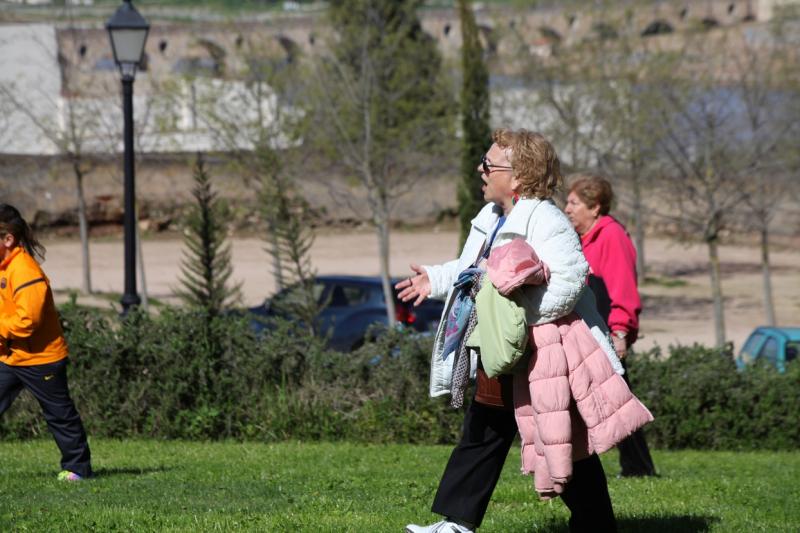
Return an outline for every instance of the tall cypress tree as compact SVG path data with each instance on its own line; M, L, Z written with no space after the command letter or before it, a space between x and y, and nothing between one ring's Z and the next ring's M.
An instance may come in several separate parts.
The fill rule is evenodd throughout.
M176 292L183 302L189 305L203 309L209 317L216 316L225 308L239 300L241 295L240 285L229 285L232 269L230 244L225 242L227 212L211 187L210 177L206 171L202 154L198 154L195 165L193 195L196 201L187 218L187 230L185 238L186 250L181 265L180 287Z
M484 202L481 187L482 183L476 171L477 164L490 146L491 129L489 124L490 116L489 73L483 59L483 52L474 15L469 0L458 0L458 4L462 35L462 72L463 76L460 105L462 121L462 179L458 189L458 209L461 232L461 246L465 241L470 229L470 222L480 209Z

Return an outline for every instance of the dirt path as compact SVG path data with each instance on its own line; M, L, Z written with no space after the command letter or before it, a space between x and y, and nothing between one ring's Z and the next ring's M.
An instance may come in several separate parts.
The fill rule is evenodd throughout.
M701 246L685 247L663 239L649 239L646 250L649 272L666 282L646 284L642 289L644 307L639 347L647 348L655 344L666 346L672 343L690 344L696 342L710 345L714 343L714 332L705 249ZM762 307L762 282L757 248L725 246L721 248L727 336L739 348L751 330L765 321ZM376 238L370 233L336 233L319 235L312 251L312 261L319 274L339 273L373 275L378 273ZM402 276L409 273L408 263L412 261L424 264L440 263L455 258L458 236L454 231L436 232L395 232L392 237L391 271L393 275ZM254 305L273 292L275 285L269 270L269 257L262 241L254 238L238 238L233 241L234 279L243 283L244 304ZM143 242L148 290L151 297L173 302L172 292L179 275L182 247L181 240L152 239ZM784 251L772 253L774 297L779 325L800 325L800 251ZM60 300L67 299L67 291L81 286L80 250L78 241L58 240L44 243L48 246L48 258L45 267ZM120 293L123 286L123 246L121 241L103 240L92 244L93 283L95 290L107 293ZM106 299L81 297L79 301L110 305Z

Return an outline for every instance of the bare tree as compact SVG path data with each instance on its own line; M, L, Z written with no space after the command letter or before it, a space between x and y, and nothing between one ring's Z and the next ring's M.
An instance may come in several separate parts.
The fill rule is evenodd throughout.
M74 63L69 51L79 53L79 33L71 8L66 8L65 13L68 23L65 28L31 29L26 37L33 46L32 57L43 64L30 66L34 70L53 69L57 64L60 69L60 79L56 86L46 83L31 87L31 80L18 80L0 84L0 99L7 111L23 117L25 121L19 125L36 134L54 147L59 163L67 163L74 177L76 206L81 244L82 266L82 290L86 295L93 292L91 271L89 227L85 189L86 178L96 170L98 159L114 150L102 132L102 122L106 103L94 89L74 80L80 77L82 67Z
M522 106L527 107L527 122L524 126L538 130L547 135L559 149L559 155L567 168L574 170L598 166L597 151L594 145L601 131L601 124L593 118L596 113L597 97L596 82L588 72L575 72L562 67L561 59L566 59L562 53L556 61L541 61L534 57L523 73L523 78L532 90L523 100Z
M736 157L740 162L744 195L742 207L742 227L747 231L756 231L759 236L765 318L768 325L776 325L771 278L770 253L770 228L775 218L788 204L792 174L797 162L796 142L800 115L800 88L797 59L785 43L781 43L780 36L776 35L772 46L758 48L746 42L736 54L729 54L732 89L740 96L743 113L743 143Z
M744 199L740 169L741 163L737 161L739 118L735 94L719 82L716 72L701 73L701 55L692 55L687 49L684 53L683 76L662 79L659 88L664 98L657 110L659 121L653 126L659 128L661 135L658 146L663 158L662 205L669 206L669 210L660 210L664 219L673 223L681 239L687 242L698 239L706 245L708 251L716 344L723 348L726 340L723 297L720 273L719 244L722 237L737 226L736 211Z
M637 249L637 270L640 281L646 276L645 233L647 222L645 197L656 177L655 153L658 129L651 127L655 118L652 112L660 95L653 87L653 82L670 64L657 49L649 49L648 43L642 40L631 21L623 18L610 20L598 10L594 14L603 22L596 24L597 30L582 42L565 47L552 42L552 54L541 57L529 54L524 76L532 90L527 103L531 109L528 114L535 128L539 128L554 139L567 166L573 169L597 169L624 186L616 188L617 195L626 205L630 214L629 223Z
M75 192L83 263L82 289L85 294L92 294L92 289L88 217L84 187L85 179L96 167L92 146L97 149L90 141L96 137L99 115L95 100L89 98L81 100L75 96L60 98L54 103L56 108L61 108L63 123L56 117L38 114L37 109L21 98L13 85L3 84L0 88L0 95L7 106L27 117L30 125L55 146L61 159L67 163L72 171L75 181ZM44 94L40 98L50 101L56 96Z
M359 0L337 0L331 3L329 13L334 35L329 41L329 53L320 54L310 72L314 87L305 141L327 155L360 183L366 197L366 205L378 238L380 270L389 325L395 322L394 294L389 275L391 218L397 199L415 189L424 175L434 173L454 150L451 144L454 115L453 98L442 77L441 61L432 38L423 31L416 13L421 2L415 0L366 2ZM364 208L351 203L349 207L358 212Z
M637 250L637 274L641 284L647 275L646 249L646 229L648 221L648 213L644 199L658 177L658 168L655 164L658 139L658 128L653 127L656 118L651 111L659 106L657 100L661 96L652 83L672 64L656 50L648 50L645 43L637 42L638 35L620 23L621 30L617 39L595 42L592 47L599 72L599 79L594 96L597 104L593 109L592 120L600 124L601 134L591 141L592 149L596 152L598 167L624 186L617 188L618 197L626 201L630 216L629 223Z
M291 285L295 287L289 311L313 332L319 308L313 289L314 272L309 255L314 238L310 207L296 189L293 171L284 164L285 152L298 144L298 122L303 118L290 97L294 93L295 57L279 55L265 43L246 41L242 46L239 57L240 68L226 68L232 79L199 80L194 93L198 103L198 118L215 145L223 149L232 169L258 190L257 198L260 212L266 223L264 238L273 263L273 274L278 289Z

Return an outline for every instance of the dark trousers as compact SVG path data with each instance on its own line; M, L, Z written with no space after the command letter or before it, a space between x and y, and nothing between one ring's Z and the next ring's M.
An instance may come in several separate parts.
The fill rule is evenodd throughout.
M656 474L654 464L647 444L645 439L643 430L639 429L617 445L621 470L621 476L652 476ZM630 383L628 379L628 370L623 359L622 363L626 373L623 376L630 388Z
M46 422L62 454L61 465L62 469L74 472L84 477L88 477L92 474L89 448L85 431L81 419L69 394L66 369L67 358L54 363L30 366L13 366L0 363L0 416L8 409L24 387L32 393L42 408Z
M468 408L465 416L462 438L451 454L432 505L432 512L460 521L480 526L490 499L501 473L506 457L516 435L517 427L513 411L500 408L489 407L473 401ZM590 531L597 532L608 532L617 531L604 472L598 456L594 455L573 465L573 477L561 498L571 511L570 530L574 532Z
M447 464L432 506L432 512L479 526L485 513L491 496L499 478L508 452L517 432L517 427L513 411L501 408L491 407L472 401L466 411L461 439L453 451Z
M587 458L573 463L573 477L567 485L561 497L571 513L569 524L570 531L574 533L580 532L613 533L617 531L616 524L604 471L598 455L594 454Z

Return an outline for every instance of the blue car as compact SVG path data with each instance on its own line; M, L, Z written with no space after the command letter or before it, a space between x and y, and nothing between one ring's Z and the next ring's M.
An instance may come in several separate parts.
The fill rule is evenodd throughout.
M318 331L328 336L328 345L333 349L341 351L350 351L362 345L368 338L370 326L387 324L386 307L380 277L337 275L329 276L317 276L314 280L314 295L322 309L317 318ZM396 322L422 332L436 329L443 310L443 302L436 300L425 300L418 308L408 303L402 303L395 297ZM275 302L291 298L297 287L293 286L284 289L263 304L247 310L256 317L250 323L257 333L268 327L268 322L263 318L276 317L292 318ZM392 280L392 286L400 280Z
M785 372L786 364L790 361L796 359L800 350L800 327L772 327L762 326L753 331L744 344L736 359L736 365L740 370L757 361L765 361L776 368L781 373Z

